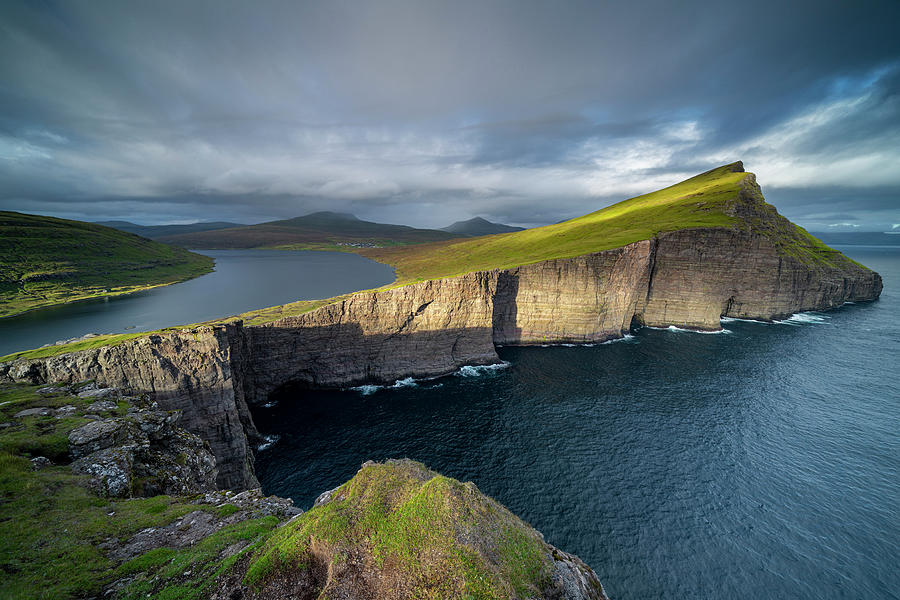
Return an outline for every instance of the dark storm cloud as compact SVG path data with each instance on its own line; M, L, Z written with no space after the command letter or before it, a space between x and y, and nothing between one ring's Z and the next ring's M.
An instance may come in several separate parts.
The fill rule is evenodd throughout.
M856 3L766 2L744 5L709 2L674 3L426 2L5 2L0 13L0 207L88 219L125 218L154 223L226 218L251 223L325 208L349 210L366 217L432 227L474 215L527 225L558 221L739 158L757 174L769 198L794 219L827 226L831 215L867 228L887 228L899 220L897 191L900 187L900 40L893 30L900 19L900 3L888 0Z

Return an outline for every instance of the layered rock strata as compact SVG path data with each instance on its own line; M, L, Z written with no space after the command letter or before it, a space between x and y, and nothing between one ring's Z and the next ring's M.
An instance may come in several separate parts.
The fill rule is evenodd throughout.
M235 375L232 366L232 346L240 350L240 346L233 337L234 327L204 327L193 331L156 334L130 340L123 344L80 351L42 359L22 360L0 365L0 381L39 383L74 383L91 379L103 388L117 388L135 395L150 394L162 411L178 411L181 415L179 426L208 442L218 462L217 484L222 488L245 489L259 486L252 467L253 459L251 444L259 438L243 397L242 372Z

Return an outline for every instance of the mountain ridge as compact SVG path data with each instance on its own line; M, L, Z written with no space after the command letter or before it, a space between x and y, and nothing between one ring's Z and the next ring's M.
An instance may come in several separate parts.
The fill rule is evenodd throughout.
M124 231L145 237L149 239L157 239L164 236L173 235L184 233L191 233L242 226L242 224L227 222L199 222L187 224L159 225L140 225L127 221L114 220L110 221L103 221L93 222L96 224Z
M502 233L506 233L525 230L525 228L496 223L487 220L481 217L475 217L468 220L458 221L446 227L441 228L441 230L473 237Z
M362 220L351 214L328 211L319 211L298 217L239 227L160 237L160 241L189 248L227 249L232 248L310 249L327 250L347 250L351 248L403 245L446 240L459 236L443 231L417 228L402 225L385 224Z

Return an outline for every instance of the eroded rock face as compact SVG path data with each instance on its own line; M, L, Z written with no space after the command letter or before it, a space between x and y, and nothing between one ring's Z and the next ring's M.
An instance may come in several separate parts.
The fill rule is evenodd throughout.
M152 496L161 494L176 495L187 495L215 489L217 472L215 459L207 443L196 435L189 433L177 425L180 415L177 411L142 410L134 410L127 415L87 423L69 433L69 451L74 461L71 466L74 472L91 476L90 486L99 495L109 497Z
M253 471L251 445L258 435L244 400L241 386L235 386L229 327L203 327L194 331L157 334L131 340L121 344L40 359L19 361L0 366L0 380L31 383L73 383L93 379L97 384L84 389L79 393L98 398L106 398L110 387L138 394L149 393L163 411L180 411L180 426L210 443L219 464L218 484L224 488L242 489L259 486Z

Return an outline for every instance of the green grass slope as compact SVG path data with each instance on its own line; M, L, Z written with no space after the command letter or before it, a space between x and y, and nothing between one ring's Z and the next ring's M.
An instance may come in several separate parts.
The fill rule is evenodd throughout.
M352 215L330 212L319 212L300 217L248 226L194 233L160 237L160 241L190 248L224 249L229 248L266 248L331 250L352 251L361 247L378 247L425 243L459 237L449 232L378 223L361 220Z
M661 233L691 228L726 227L757 227L760 233L770 236L785 254L802 256L810 260L824 259L837 253L782 217L755 192L755 185L745 185L752 174L744 172L740 161L709 171L663 189L623 201L584 216L552 225L511 233L408 247L364 250L362 254L395 267L398 274L397 284L454 276L474 271L510 268L551 259L568 258L624 246L637 241L651 239ZM738 205L749 200L753 205L748 216Z
M0 317L14 315L32 309L89 298L123 294L186 280L211 271L214 263L210 258L114 229L95 224L13 212L0 212Z

